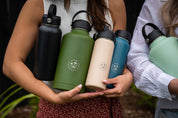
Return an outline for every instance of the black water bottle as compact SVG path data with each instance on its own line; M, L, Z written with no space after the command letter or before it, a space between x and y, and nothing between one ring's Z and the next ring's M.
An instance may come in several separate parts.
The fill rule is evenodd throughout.
M38 41L37 55L36 72L36 76L39 80L50 81L54 80L54 76L56 68L57 62L58 57L60 48L62 31L61 30L59 27L61 22L61 18L58 16L56 16L56 5L52 4L51 4L48 11L48 14L44 14L42 18L42 24L39 28Z

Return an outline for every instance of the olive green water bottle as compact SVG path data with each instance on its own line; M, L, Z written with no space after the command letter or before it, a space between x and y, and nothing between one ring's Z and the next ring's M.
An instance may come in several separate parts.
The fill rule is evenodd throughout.
M82 84L83 86L81 90L81 92L85 92L85 83L89 65L92 51L94 43L94 41L89 35L89 31L91 30L93 23L91 25L88 21L80 19L78 20L74 20L77 15L84 12L90 15L90 13L86 11L79 11L73 16L72 23L72 28L71 32L68 33L63 36L63 38L61 48L56 71L55 76L54 83L53 87L58 89L65 90L70 90L77 86L77 85Z
M145 24L142 30L142 31L144 38L148 40L147 42L149 47L150 47L150 51L149 56L150 61L152 62L162 70L166 73L171 75L177 78L178 78L178 38L176 37L170 36L166 36L159 30L157 26L151 23L146 23L148 24ZM148 26L149 26L153 28L154 30L150 33L147 35L146 36L145 27Z

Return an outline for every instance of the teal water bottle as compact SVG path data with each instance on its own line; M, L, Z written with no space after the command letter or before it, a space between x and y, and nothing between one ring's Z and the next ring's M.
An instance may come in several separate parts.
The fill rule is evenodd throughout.
M57 89L66 90L70 90L77 86L77 85L82 84L83 86L80 92L85 92L85 83L89 65L93 47L94 43L94 40L89 36L89 32L91 29L93 25L93 23L91 24L87 21L82 19L76 20L74 20L77 15L81 13L86 13L88 14L93 18L88 11L84 11L83 10L78 12L73 16L72 21L72 28L71 32L68 33L63 36L61 48L59 56L58 61L53 87Z
M142 33L147 42L149 47L150 47L149 57L150 61L154 63L157 66L163 71L166 73L171 75L177 78L178 78L178 38L176 37L169 36L167 37L161 32L157 26L151 23L148 23L144 25L142 29ZM147 36L145 29L146 26L149 26L153 28L154 30L150 33Z
M110 79L122 74L123 70L124 69L127 58L127 55L129 51L130 47L131 35L130 33L124 30L117 30L115 33L116 37L116 41L113 55L112 60L111 66L110 69L109 76L108 78ZM111 84L107 85L107 88L113 88L115 87Z

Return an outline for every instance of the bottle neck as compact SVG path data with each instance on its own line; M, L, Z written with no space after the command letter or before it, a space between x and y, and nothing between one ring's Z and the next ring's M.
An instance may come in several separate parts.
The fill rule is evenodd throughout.
M53 27L58 28L60 26L58 25L46 24L43 23L42 25Z
M165 36L161 36L157 37L150 45L150 49L151 48L155 45L157 45L161 43L162 41L163 40L167 37Z
M73 28L72 31L73 32L81 34L89 35L89 32L87 30L80 28Z
M122 37L116 37L116 41L118 39L125 41L129 43L129 42L126 38Z

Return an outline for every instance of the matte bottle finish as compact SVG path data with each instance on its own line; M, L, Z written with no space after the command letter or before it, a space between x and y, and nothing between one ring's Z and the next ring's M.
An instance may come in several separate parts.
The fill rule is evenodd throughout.
M80 92L85 92L85 87L84 87L88 70L89 65L91 57L93 47L94 43L94 40L89 36L89 32L91 28L90 24L86 21L82 20L77 20L72 22L72 31L64 35L62 42L61 48L56 71L54 83L53 87L58 89L65 90L70 90L77 86L77 85L82 84L83 86ZM80 11L76 13L73 18L78 14L82 12L87 12L85 11ZM82 23L83 25L80 24Z
M154 40L150 46L151 49L149 54L149 58L151 61L165 72L177 78L178 78L178 39L175 37L169 37L162 36L158 37L155 41Z
M50 81L54 80L54 76L56 68L57 62L58 57L60 48L61 36L62 33L59 27L60 23L60 17L56 16L56 6L52 4L50 7L47 15L45 14L42 19L42 23L43 23L39 28L38 41L37 58L37 63L36 77L41 80Z
M177 78L178 78L178 38L174 37L167 37L157 28L153 28L157 30L155 30L149 34L147 38L149 39L149 44L150 48L149 57L150 61L151 61L162 70L166 73L171 75ZM147 24L144 26L148 25L152 26L153 25ZM144 32L143 34L145 34ZM144 28L143 29L144 31Z
M109 76L108 78L110 79L122 74L123 70L124 69L127 58L127 54L128 54L130 48L129 44L131 39L131 37L130 33L124 30L118 30L115 32L116 36L116 41L113 55L110 69ZM107 88L113 88L115 87L111 84L107 85Z
M103 80L107 79L108 77L110 66L114 49L115 36L114 33L105 28L104 31L103 31L99 33L95 42L93 51L91 60L87 77L86 84L85 84L87 88L96 90L100 89L102 90L106 89L106 84L103 83Z

